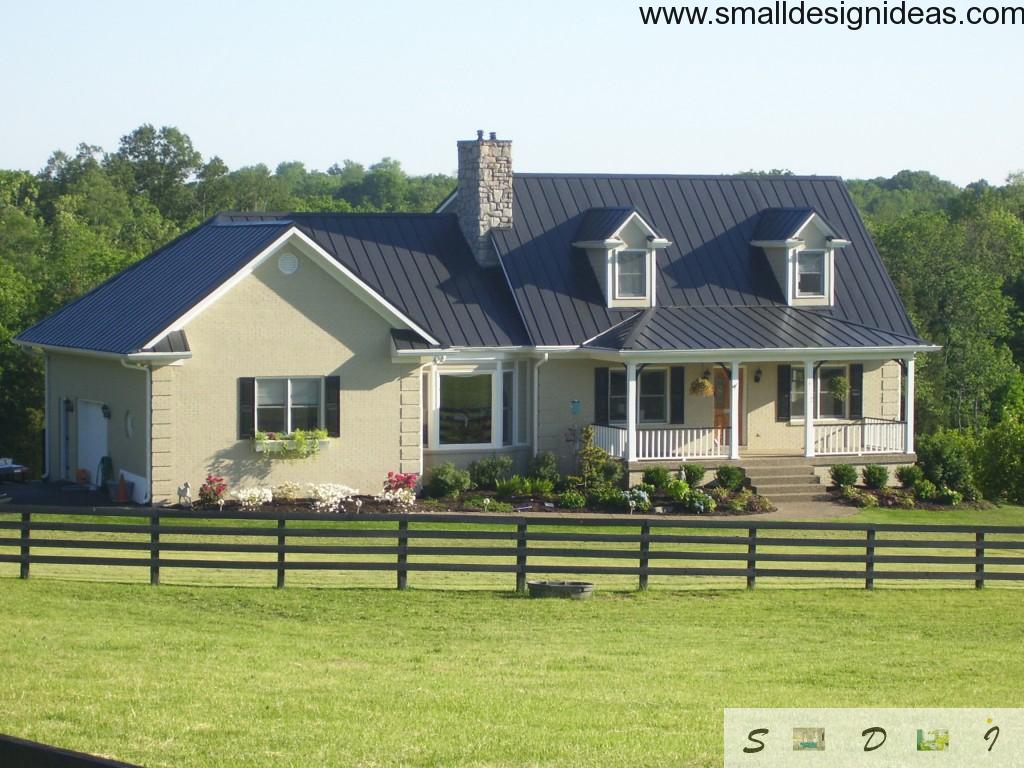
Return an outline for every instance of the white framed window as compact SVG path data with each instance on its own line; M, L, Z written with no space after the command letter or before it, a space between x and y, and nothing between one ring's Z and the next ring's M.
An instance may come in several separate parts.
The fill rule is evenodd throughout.
M797 255L797 297L825 297L825 288L826 276L825 272L826 262L826 252L822 250L802 250Z
M324 379L319 377L276 378L256 378L255 383L255 427L258 432L288 434L297 429L309 430L323 428Z
M668 371L664 369L645 369L637 374L637 415L638 423L666 423L668 416ZM626 371L613 369L609 373L608 402L609 421L623 423L627 421Z
M816 384L818 406L816 418L827 419L847 419L847 406L849 399L849 393L841 400L832 391L832 382L838 378L848 378L848 365L824 365L817 369ZM803 420L805 416L805 370L803 366L793 366L790 393L790 419L795 420Z
M616 256L615 283L615 298L622 299L645 298L647 294L647 266L648 256L646 250L638 249L626 249L618 252Z

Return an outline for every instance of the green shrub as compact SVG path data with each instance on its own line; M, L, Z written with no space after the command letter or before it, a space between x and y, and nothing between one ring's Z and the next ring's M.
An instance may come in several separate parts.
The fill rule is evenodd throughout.
M532 479L538 479L549 480L555 488L558 486L562 479L558 469L558 460L555 454L550 451L545 451L532 458L529 462L527 476Z
M484 496L474 496L465 500L464 505L466 507L473 508L489 512L504 513L509 513L513 511L512 505L508 503Z
M751 491L744 489L734 494L724 502L721 506L725 511L732 513L740 513L745 512L748 503L753 495Z
M738 491L743 487L745 480L745 474L742 468L730 465L723 465L718 467L716 474L716 480L720 486L730 491Z
M694 463L685 463L680 466L679 470L682 477L690 487L697 488L702 482L705 475L705 469L703 465Z
M863 467L862 474L864 484L867 488L875 490L880 490L884 488L888 485L889 477L889 470L885 466L874 464L868 464Z
M585 507L587 501L585 496L577 490L567 490L558 497L558 506L568 509L581 509Z
M757 494L752 494L748 500L746 506L746 512L752 514L760 514L772 512L776 509L765 496Z
M1005 419L986 431L975 454L975 477L986 498L993 500L1001 500L1016 504L1024 504L1024 423L1017 418L1003 418Z
M665 489L666 496L675 501L682 501L686 498L690 491L691 487L686 480L679 479L669 480L669 482Z
M854 501L856 506L864 508L873 508L878 506L878 499L874 494L866 491L858 491Z
M465 470L457 469L450 461L428 470L424 483L424 487L427 495L433 498L457 498L459 494L469 489L471 484L470 473Z
M502 500L507 500L518 497L529 495L530 491L530 484L522 477L518 475L514 475L508 478L498 480L496 486L495 492L496 497Z
M708 514L716 509L717 504L714 498L708 494L698 490L691 490L682 504L687 510L696 514Z
M527 478L525 482L527 486L529 495L539 498L547 498L553 495L555 490L555 483L551 480L547 478Z
M491 457L474 461L469 464L468 469L473 487L484 490L496 490L499 481L508 479L513 473L514 463L512 457L505 455L493 455Z
M720 486L716 486L709 489L707 492L715 501L720 503L725 501L730 497L732 492L728 489Z
M918 500L928 502L937 500L939 496L939 489L934 483L926 478L923 478L916 482L913 488L913 495Z
M830 475L833 485L839 488L851 487L855 485L857 481L857 473L856 468L848 464L837 464L830 467Z
M643 484L652 486L658 491L663 491L671 479L669 470L663 467L651 467L643 471Z
M588 425L583 429L581 439L581 446L577 454L579 475L571 479L586 495L593 491L603 491L609 487L619 486L623 472L622 463L610 457L608 453L594 444L594 431L592 426Z
M945 486L960 493L968 500L974 500L979 496L975 481L972 460L977 451L977 442L973 436L968 433L954 430L941 429L931 435L921 437L917 443L918 464L922 469L926 478L939 487Z
M653 497L656 493L658 489L654 485L644 482L632 486L633 488L642 490L649 495L647 496Z
M943 486L938 489L938 496L937 500L941 503L951 506L958 506L964 499L963 494L958 491L947 486Z
M908 465L897 468L896 473L897 478L904 489L912 489L918 481L924 479L924 474L921 468L916 465Z

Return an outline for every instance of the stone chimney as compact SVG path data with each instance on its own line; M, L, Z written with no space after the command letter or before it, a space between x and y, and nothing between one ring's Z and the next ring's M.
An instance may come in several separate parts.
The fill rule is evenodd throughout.
M478 131L476 140L458 141L458 174L455 207L462 231L480 266L496 266L498 261L490 236L493 229L510 229L512 225L513 197L513 182L511 158L511 141L498 139L493 131L486 140L483 131Z

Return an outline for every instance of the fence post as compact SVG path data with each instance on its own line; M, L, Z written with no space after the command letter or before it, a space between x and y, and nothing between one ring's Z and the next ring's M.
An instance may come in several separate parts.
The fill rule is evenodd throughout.
M19 575L21 579L28 579L30 572L30 536L31 516L31 512L21 512L22 529L20 533L21 542L20 553L21 559Z
M407 564L408 524L408 520L400 520L398 527L398 545L399 551L397 557L398 568L397 573L397 589L402 590L407 589L408 573L407 569L403 567Z
M150 584L155 586L159 584L160 579L159 556L160 551L159 548L160 536L159 532L160 520L160 515L155 512L150 515L151 532L150 541L151 545L150 550Z
M527 556L526 552L527 542L527 523L523 521L517 524L517 535L516 582L516 589L517 593L526 593L526 574Z
M650 526L649 522L644 522L641 526L640 557L639 566L641 570L639 577L639 589L643 591L648 589L648 575L645 571L648 567L649 562L648 555L650 548Z
M749 537L747 567L748 571L747 580L747 589L754 589L756 584L756 578L755 571L756 567L757 535L757 527L748 528Z
M277 522L278 533L277 542L278 546L277 561L278 566L276 588L284 588L285 584L286 574L285 564L286 560L285 548L286 544L286 519L282 515Z
M975 555L976 559L975 570L975 589L983 589L985 580L984 575L985 541L985 533L980 531L976 533L976 542Z
M874 586L875 545L876 533L874 529L867 530L866 557L866 566L865 589L872 590Z

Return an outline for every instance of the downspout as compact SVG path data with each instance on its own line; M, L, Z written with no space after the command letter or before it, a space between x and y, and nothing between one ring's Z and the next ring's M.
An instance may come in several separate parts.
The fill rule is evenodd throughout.
M50 455L52 430L52 426L50 422L51 411L50 406L49 354L45 351L43 352L44 360L44 462L42 479L49 482L50 476L50 469L51 459Z
M147 485L144 503L150 503L152 499L152 440L151 436L152 428L152 367L142 364L135 364L128 362L126 358L121 358L120 363L125 368L144 372L146 384L145 399L146 405L144 443L146 447L146 481Z
M549 353L545 352L542 357L535 365L533 379L533 440L534 448L533 453L534 457L539 456L539 368L549 360Z

